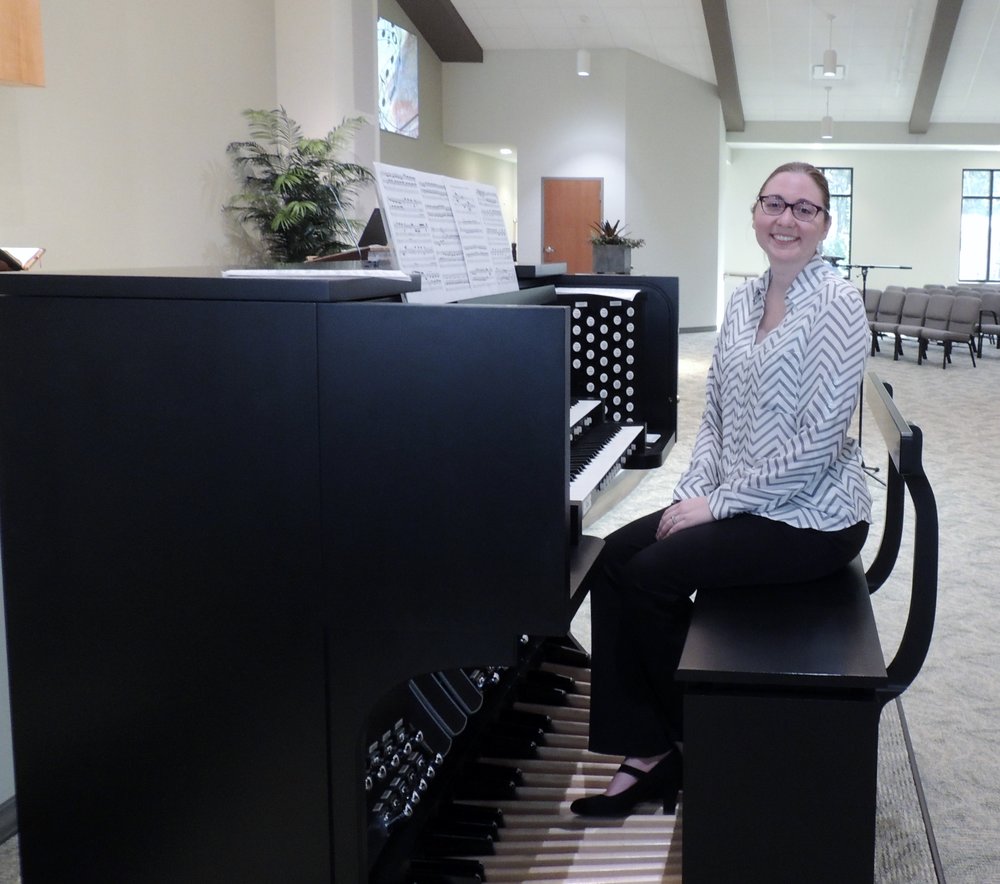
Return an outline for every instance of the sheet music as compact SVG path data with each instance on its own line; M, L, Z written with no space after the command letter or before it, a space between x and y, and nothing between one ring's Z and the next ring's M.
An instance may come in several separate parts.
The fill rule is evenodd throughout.
M421 291L406 294L408 302L441 303L518 289L518 284L511 249L496 190L492 186L376 163L375 168L376 184L390 242L395 252L397 265L404 272L422 274Z
M419 175L417 181L429 227L430 241L433 247L441 277L441 286L447 300L454 300L469 288L470 282L462 239L447 185L444 180L437 176ZM422 284L421 292L427 288Z
M419 266L422 276L421 291L444 301L444 287L432 238L431 229L419 183L418 173L406 169L375 163L376 185L388 238L394 250L398 267L403 270Z
M489 258L495 274L494 281L498 291L516 290L518 286L516 271L512 255L512 251L497 192L494 187L480 184L473 185L485 236L485 243L489 253Z

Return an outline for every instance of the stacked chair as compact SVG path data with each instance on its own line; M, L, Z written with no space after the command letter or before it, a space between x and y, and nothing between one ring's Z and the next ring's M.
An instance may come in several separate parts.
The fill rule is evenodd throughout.
M951 286L932 284L921 287L888 286L882 290L873 289L865 292L865 306L872 337L871 356L880 351L879 340L890 335L894 341L893 352L894 361L904 355L903 344L905 338L917 341L917 360L920 365L927 357L930 343L941 344L943 351L943 369L951 362L952 351L955 344L965 344L969 350L972 366L976 366L976 355L982 355L983 337L995 338L1000 349L1000 287Z
M943 345L943 356L942 367L946 368L950 362L953 344L965 344L968 348L973 366L975 366L974 330L979 321L980 297L973 295L963 295L933 294L929 299L923 327L919 333L918 364L926 357L929 342L937 342Z
M871 331L871 355L874 356L876 352L880 350L879 339L882 335L895 335L896 329L900 322L905 293L901 287L895 286L889 286L883 290L875 311L874 318L869 320L869 324ZM898 357L898 352L893 355Z
M907 337L919 340L925 317L928 304L932 296L927 291L916 289L907 289L904 296L899 322L894 330L895 346L893 358L897 359L903 354L902 339Z

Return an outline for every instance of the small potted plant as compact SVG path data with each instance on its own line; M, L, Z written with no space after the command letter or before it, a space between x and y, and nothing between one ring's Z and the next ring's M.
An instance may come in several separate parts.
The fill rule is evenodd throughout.
M629 236L627 230L619 220L612 222L605 220L591 224L593 232L590 239L593 251L594 273L611 273L628 274L631 269L631 249L642 247L645 239Z

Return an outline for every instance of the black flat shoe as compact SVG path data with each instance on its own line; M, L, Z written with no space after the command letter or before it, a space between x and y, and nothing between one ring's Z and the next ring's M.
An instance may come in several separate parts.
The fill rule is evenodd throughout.
M570 810L579 816L598 817L624 817L629 815L637 804L654 799L662 800L664 813L671 814L676 812L677 795L682 781L681 753L674 749L647 772L623 763L618 769L635 777L636 782L623 791L611 796L601 794L577 799L571 803Z

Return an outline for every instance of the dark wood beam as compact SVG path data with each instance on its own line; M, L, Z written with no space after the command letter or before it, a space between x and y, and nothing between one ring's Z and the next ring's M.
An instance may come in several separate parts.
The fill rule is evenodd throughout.
M912 134L927 134L933 109L962 5L964 0L938 0L918 85L912 108L908 131Z
M442 62L468 62L481 63L483 59L483 50L450 0L398 0L399 5Z
M742 132L745 128L745 120L742 105L727 7L725 0L701 0L713 59L726 132Z

